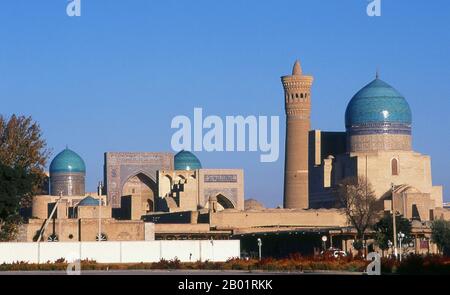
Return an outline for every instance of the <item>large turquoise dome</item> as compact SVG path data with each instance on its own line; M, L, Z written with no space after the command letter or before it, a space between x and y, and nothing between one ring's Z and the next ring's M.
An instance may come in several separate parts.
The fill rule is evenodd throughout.
M50 173L85 173L86 169L85 164L82 158L76 153L70 149L66 148L66 149L59 153L52 161L50 165Z
M391 86L378 78L364 87L354 95L347 107L345 117L345 121L347 132L351 135L386 134L411 134L412 117L411 110L407 101L400 93Z
M201 163L197 157L192 153L188 151L181 151L175 155L174 162L175 170L193 170L200 169L202 168Z

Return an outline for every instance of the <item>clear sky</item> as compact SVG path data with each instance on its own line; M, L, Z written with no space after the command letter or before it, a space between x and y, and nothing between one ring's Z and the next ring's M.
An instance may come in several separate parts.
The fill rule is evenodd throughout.
M243 1L205 0L132 0L128 1L82 0L82 17L71 18L66 15L67 0L2 0L0 7L0 113L7 116L13 113L33 116L40 124L54 156L67 145L83 157L87 166L87 189L93 192L103 173L103 152L108 151L171 151L170 140L174 131L170 127L171 119L178 114L192 116L194 107L202 107L205 115L280 115L281 143L284 142L284 105L280 76L289 73L295 59L301 59L304 72L314 75L312 128L326 130L344 130L344 114L347 103L358 90L373 79L378 66L382 78L396 88L407 98L413 113L414 150L431 155L434 183L444 185L446 200L450 202L450 1L382 0L382 17L371 18L366 15L367 0L322 1L312 0L272 1L250 0ZM284 153L282 144L279 161L267 164L259 163L259 153L199 153L203 166L210 168L245 168L246 198L258 198L270 207L282 204Z

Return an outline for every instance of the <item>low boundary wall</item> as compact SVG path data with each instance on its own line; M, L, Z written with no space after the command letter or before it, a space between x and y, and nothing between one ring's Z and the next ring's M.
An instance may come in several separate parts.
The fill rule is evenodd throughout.
M79 259L84 260L89 259L101 263L144 263L159 262L161 259L170 260L177 258L182 262L209 261L221 262L233 258L240 257L240 240L188 240L182 241L176 240L172 241L162 240L160 241L135 241L113 242L58 242L52 243L48 242L42 243L0 243L0 264L17 262L40 263L53 262L61 258L70 262Z

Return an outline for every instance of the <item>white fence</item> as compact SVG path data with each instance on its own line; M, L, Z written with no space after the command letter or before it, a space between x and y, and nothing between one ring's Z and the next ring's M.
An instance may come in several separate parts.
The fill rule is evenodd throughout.
M160 261L161 259L170 260L177 258L182 262L206 261L206 260L218 262L227 260L231 258L240 257L240 240L207 240L197 241L190 240L176 241L141 241L119 242L58 242L52 243L48 242L44 243L0 243L0 264L19 262L38 263L53 262L61 258L71 261L78 259L85 260L85 259L94 260L100 263L138 263L142 262L147 263Z

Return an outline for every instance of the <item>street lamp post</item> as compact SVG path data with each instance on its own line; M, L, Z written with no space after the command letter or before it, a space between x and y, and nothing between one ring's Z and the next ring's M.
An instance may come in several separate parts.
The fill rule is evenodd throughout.
M399 242L400 248L400 253L399 257L401 263L402 260L402 242L405 237L405 234L401 232L399 232L398 235Z
M101 225L102 219L101 214L102 200L101 196L102 186L102 182L99 182L98 189L98 206L99 204L98 211L98 241L101 242L102 240L102 232Z
M262 258L262 241L259 237L257 240L257 242L259 250L259 260L263 259Z
M397 245L397 241L396 222L396 214L395 209L394 194L395 186L393 182L391 185L391 189L392 197L391 204L393 219L393 231L394 249L394 255L397 260L398 254Z
M393 246L393 244L389 239L388 241L388 247L390 250Z
M322 240L323 244L322 242L323 251L327 250L326 249L326 243L328 239L327 236L323 235L325 236L322 236Z

